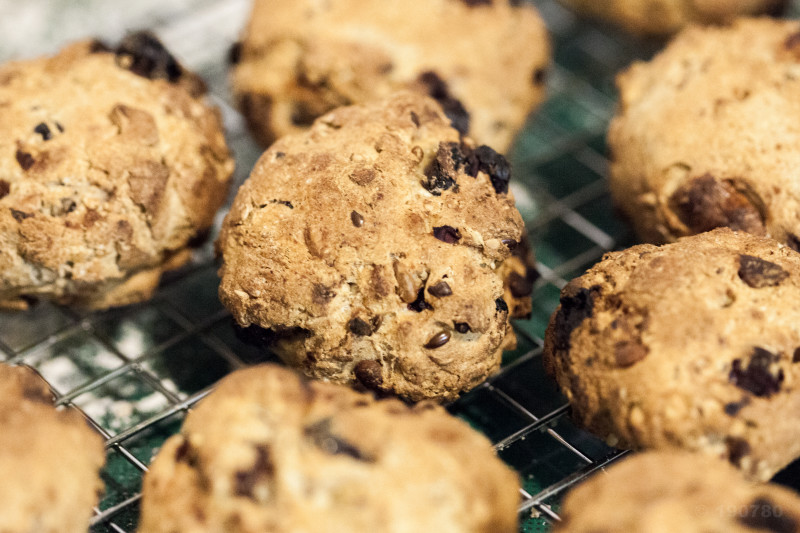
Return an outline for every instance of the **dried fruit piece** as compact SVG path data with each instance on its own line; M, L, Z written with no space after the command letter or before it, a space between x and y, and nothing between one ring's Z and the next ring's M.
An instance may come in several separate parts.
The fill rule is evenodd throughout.
M176 82L181 76L183 71L180 65L155 36L150 32L143 31L127 35L120 43L116 50L116 62L120 67L125 68L138 75L150 79L165 79L171 82Z
M435 99L441 106L448 119L450 119L452 127L459 131L462 135L466 135L469 131L470 117L468 113L461 102L450 94L449 89L446 82L433 71L426 71L419 75L419 81L426 86L429 95Z
M570 346L571 332L582 324L583 320L592 315L595 297L599 292L599 286L594 286L590 288L580 288L575 290L568 284L560 298L560 306L554 319L555 345L555 350L568 350Z
M352 211L350 216L351 220L351 221L354 226L359 228L363 226L364 222L364 217L356 211Z
M373 333L373 329L371 325L367 322L360 318L354 316L348 323L348 329L354 334L358 336L369 336Z
M704 174L683 185L669 198L673 210L684 224L694 233L702 233L718 227L729 227L734 230L740 230L761 235L765 234L764 223L760 212L747 196L736 189L729 180L721 181L709 174Z
M432 295L438 298L442 298L451 295L452 291L448 283L444 281L440 281L440 282L428 288L428 292Z
M742 254L739 257L740 266L738 272L738 276L749 286L753 288L761 288L774 286L778 285L789 276L788 272L776 264L751 255Z
M430 338L424 346L425 348L430 349L436 349L448 343L451 337L450 333L446 331L440 331Z
M433 227L433 233L434 237L446 243L451 244L455 244L461 239L461 235L459 230L451 226L445 225L446 226Z
M259 483L263 483L273 477L275 472L275 467L271 460L271 452L268 445L263 444L255 447L256 457L254 464L249 470L237 471L235 475L233 487L236 495L250 498L256 501L256 487Z
M382 367L378 361L370 360L362 360L357 363L354 368L354 375L357 381L359 382L368 389L377 391L380 390L383 382Z
M760 347L755 347L746 368L742 367L742 359L735 359L732 364L732 368L729 374L729 381L738 387L748 391L759 397L768 397L779 391L784 378L783 369L778 369L776 373L770 368L781 357Z
M750 504L742 507L749 512L739 514L738 520L741 524L754 529L776 533L796 533L800 528L800 524L796 518L790 515L783 509L779 506L775 505L771 500L765 497L757 497Z

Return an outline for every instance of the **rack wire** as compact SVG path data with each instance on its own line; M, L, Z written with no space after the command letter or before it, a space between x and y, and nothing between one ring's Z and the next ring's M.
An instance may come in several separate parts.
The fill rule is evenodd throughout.
M597 24L578 19L554 0L533 0L549 25L556 57L549 76L549 99L527 124L510 155L514 169L512 188L534 246L541 276L534 286L532 318L514 323L519 340L518 349L505 354L500 373L447 407L453 414L466 420L492 440L500 457L521 474L520 532L546 531L558 517L559 502L567 489L624 454L571 424L566 401L544 373L540 355L545 327L567 280L583 272L607 251L634 243L627 229L613 214L606 182L605 131L615 105L614 74L633 60L650 56L664 43L637 40ZM102 473L106 489L92 519L91 532L132 532L136 529L142 477L152 457L166 438L177 433L187 412L212 389L217 381L235 369L275 358L237 339L230 316L217 299L216 267L210 243L199 249L190 265L166 277L153 301L100 313L83 313L42 302L25 312L0 312L0 361L33 366L50 383L59 403L80 409L105 440L108 461ZM110 3L99 0L64 2L0 0L0 12L11 14L5 20L26 20L37 27L8 28L0 48L2 60L53 52L67 41L86 36L86 27L97 28L96 34L114 42L128 29L152 28L186 65L203 75L224 115L229 141L238 162L232 193L245 178L260 152L245 130L241 117L231 108L226 79L226 52L238 35L249 10L249 0L189 0ZM800 483L797 466L777 479L797 488Z

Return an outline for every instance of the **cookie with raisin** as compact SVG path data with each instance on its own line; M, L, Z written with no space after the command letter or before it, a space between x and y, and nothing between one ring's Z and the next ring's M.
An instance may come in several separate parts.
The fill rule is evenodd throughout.
M578 423L618 447L640 449L678 448L694 451L729 461L751 478L765 480L800 455L800 441L796 422L800 397L800 329L800 253L767 238L722 228L662 246L642 245L607 254L602 261L563 287L560 303L547 328L543 356L546 370L554 377L572 405L572 415Z
M658 243L724 226L770 237L800 250L800 184L795 173L800 154L795 116L800 110L800 22L765 19L742 19L726 27L688 28L651 61L636 63L618 77L621 102L609 128L610 184L613 200L644 241Z
M217 242L222 256L220 297L240 326L269 329L276 339L273 349L288 363L313 377L354 384L412 399L451 399L474 387L499 368L502 349L514 343L509 317L530 309L528 292L521 282L513 302L504 301L503 265L523 238L524 227L509 187L510 167L504 157L487 146L477 146L453 128L437 101L413 92L400 92L384 101L340 108L318 119L308 132L284 137L265 152L238 193Z
M309 0L256 0L246 28L233 54L232 84L238 104L256 138L266 146L285 134L308 129L315 119L336 107L379 100L400 89L413 89L438 99L455 128L504 153L529 114L543 99L550 52L545 25L530 3L507 0L421 0L399 3L376 0L340 0L332 3Z
M411 407L395 399L374 400L374 396L322 381L309 381L278 365L264 365L238 371L228 376L187 417L179 434L168 439L144 476L139 532L222 531L233 533L282 532L323 533L333 531L388 533L400 531L439 531L443 533L516 533L519 478L495 455L488 440L440 407L427 402Z
M50 299L59 303L95 309L128 304L149 298L163 273L188 261L192 243L211 226L215 213L223 201L234 166L223 136L220 114L205 97L203 81L180 65L151 33L128 34L114 50L94 40L71 44L54 56L8 63L0 67L0 190L0 306L25 307L30 298Z

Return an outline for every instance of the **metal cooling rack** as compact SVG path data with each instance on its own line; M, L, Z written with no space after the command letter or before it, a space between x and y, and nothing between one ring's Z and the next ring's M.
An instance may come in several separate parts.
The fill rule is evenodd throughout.
M571 424L566 402L543 372L540 355L544 330L564 284L598 260L604 252L634 243L626 228L613 214L606 185L605 130L614 108L613 74L637 58L649 57L661 44L629 38L601 25L580 20L553 0L533 0L548 23L556 57L549 78L550 97L526 127L511 155L515 173L512 187L536 251L541 277L534 286L532 319L515 323L520 346L505 356L500 374L449 406L450 412L467 420L491 439L501 457L519 472L523 481L520 532L546 531L558 517L559 501L568 488L623 454ZM142 478L152 457L167 437L177 432L188 410L222 377L240 367L273 359L236 339L230 317L218 301L216 268L210 243L198 251L191 265L167 277L152 302L99 313L85 314L41 302L25 313L0 312L0 360L32 366L50 382L59 404L78 407L106 440L107 464L102 474L107 489L92 519L91 532L135 532ZM241 120L229 104L225 58L249 11L249 0L144 0L124 3L93 0L70 2L0 0L0 45L0 60L54 53L63 43L92 34L115 42L129 29L152 28L183 62L205 78L225 118L229 142L237 157L237 171L231 197L261 152L248 137ZM800 476L796 465L778 478L798 488Z

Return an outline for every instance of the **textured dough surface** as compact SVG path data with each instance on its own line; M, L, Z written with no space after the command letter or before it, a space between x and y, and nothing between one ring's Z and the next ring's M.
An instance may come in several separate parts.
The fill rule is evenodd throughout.
M313 377L351 383L412 398L453 398L481 382L499 367L502 348L514 344L508 312L526 306L504 300L503 280L498 270L523 237L523 224L507 186L509 174L506 160L487 147L475 147L450 126L439 105L432 99L406 91L379 103L341 108L322 117L308 132L282 138L266 151L238 193L223 226L218 245L222 255L220 298L241 326L255 325L275 332L280 339L275 348L285 361Z
M145 37L130 37L124 53L111 51L95 41L75 43L52 57L9 63L0 68L0 263L0 301L7 306L25 307L24 297L32 296L93 308L122 305L149 298L164 270L175 267L189 259L188 243L211 225L215 212L223 201L233 167L222 133L219 112L205 103L201 81L181 68L167 52Z
M601 262L563 288L561 302L548 325L544 349L545 369L553 375L571 403L573 416L580 424L615 445L637 448L684 448L728 460L751 478L766 480L800 454L800 387L800 254L772 240L723 228L658 247L646 244L607 254Z
M86 533L93 508L104 487L98 472L106 460L102 437L90 428L81 414L73 410L56 410L53 406L53 397L47 384L31 369L0 364L0 489L0 529L5 533Z
M568 494L561 509L562 522L554 528L554 533L673 533L737 533L774 532L791 533L800 530L800 497L792 491L777 485L748 483L735 470L724 464L713 463L701 455L673 452L648 452L629 457L587 480Z
M617 114L611 123L608 136L611 158L610 185L614 202L631 221L642 240L656 243L673 241L678 237L724 226L772 237L800 249L800 181L795 174L800 162L800 76L800 22L765 19L743 19L723 28L690 28L681 33L665 50L648 63L636 63L617 78L621 96Z
M195 533L303 532L308 533L407 533L429 531L444 533L516 533L519 480L494 454L489 442L466 424L429 402L410 407L394 399L377 401L371 396L337 385L316 381L308 382L287 369L274 365L266 365L232 373L188 415L180 434L167 440L144 478L140 533L172 532Z
M662 35L671 34L690 24L726 24L738 17L771 13L778 14L784 9L789 0L606 0L602 1L592 0L562 0L560 1L578 12L609 21L632 33Z
M478 141L505 153L530 111L543 100L550 50L545 25L532 5L506 0L418 0L390 3L379 0L338 0L330 3L313 0L257 0L242 38L238 61L233 70L232 83L240 107L259 141L265 145L284 135L306 129L314 119L336 107L380 99L399 89L413 88L437 98L463 130Z

